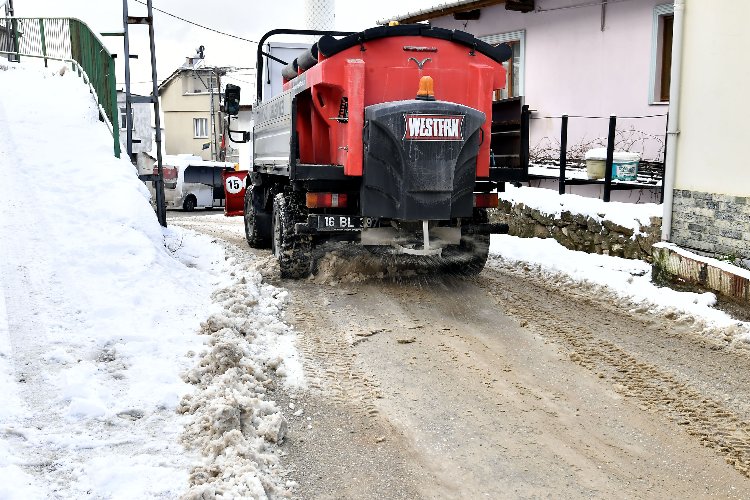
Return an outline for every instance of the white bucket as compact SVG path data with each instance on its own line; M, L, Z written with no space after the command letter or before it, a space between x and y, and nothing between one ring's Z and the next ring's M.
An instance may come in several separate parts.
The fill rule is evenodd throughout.
M613 157L612 179L627 181L633 181L637 179L637 175L638 165L640 161L640 154L621 151L614 151ZM587 171L587 175L589 179L600 179L605 177L606 165L606 156L607 152L606 148L597 148L588 151L585 156Z

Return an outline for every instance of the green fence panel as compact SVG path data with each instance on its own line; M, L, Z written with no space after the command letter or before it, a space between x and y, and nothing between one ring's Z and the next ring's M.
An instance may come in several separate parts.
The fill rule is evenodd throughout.
M15 52L16 61L22 56L43 58L46 66L48 59L71 60L77 63L79 77L82 69L87 76L91 87L95 93L102 112L111 126L114 144L114 153L119 159L120 153L119 126L119 114L116 97L116 79L114 59L96 34L81 20L70 18L0 18L0 52Z
M48 66L46 45L45 32L44 20L40 18L39 22L40 28L41 43L42 53L44 57L44 62L46 68Z

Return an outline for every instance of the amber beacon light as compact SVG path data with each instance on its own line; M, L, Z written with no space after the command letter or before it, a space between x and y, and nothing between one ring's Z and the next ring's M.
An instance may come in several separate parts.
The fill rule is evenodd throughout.
M435 100L434 93L434 83L432 77L428 76L424 76L420 79L418 92L416 98L418 100L433 101Z

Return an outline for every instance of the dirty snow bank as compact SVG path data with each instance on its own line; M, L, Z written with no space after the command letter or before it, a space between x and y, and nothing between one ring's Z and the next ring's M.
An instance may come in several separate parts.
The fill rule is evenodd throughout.
M288 297L286 291L264 283L256 267L264 265L263 261L255 261L249 256L237 253L237 259L230 259L234 279L232 283L213 294L213 300L223 307L201 324L201 334L209 336L209 349L202 352L195 367L185 373L184 380L196 386L196 391L182 398L178 411L191 417L181 440L187 448L199 450L204 457L203 463L193 468L190 477L191 489L183 496L190 499L209 498L274 498L291 496L295 483L285 479L286 473L281 464L282 453L277 445L282 442L287 431L287 422L280 408L267 396L278 379L287 387L301 388L305 386L303 371L294 343L294 331L280 319Z
M738 346L750 346L750 323L741 322L733 319L725 313L712 307L717 299L713 293L682 292L655 285L651 281L651 265L642 261L580 252L569 250L552 239L522 238L505 235L492 235L488 266L532 274L561 287L571 288L588 288L598 295L610 297L629 310L662 314L677 321L694 322L703 328L706 334Z
M0 390L3 396L0 414L0 498L32 498L59 497L136 498L178 495L186 486L191 455L183 452L178 440L186 419L174 413L181 397L192 388L179 377L193 362L184 355L203 346L196 327L210 314L210 294L217 288L224 265L224 252L209 239L178 228L163 230L156 222L145 186L137 179L134 167L126 160L112 157L112 138L98 118L98 112L88 89L74 73L0 62L0 96L13 96L22 90L34 99L0 99L0 239Z
M605 220L630 229L636 234L641 234L640 227L650 225L650 217L662 217L662 205L650 203L639 204L616 202L605 202L596 198L591 198L570 194L559 195L556 191L550 189L536 188L523 186L518 188L506 182L506 191L499 194L500 199L508 201L514 204L522 203L526 206L556 218L565 211L590 217L600 223Z

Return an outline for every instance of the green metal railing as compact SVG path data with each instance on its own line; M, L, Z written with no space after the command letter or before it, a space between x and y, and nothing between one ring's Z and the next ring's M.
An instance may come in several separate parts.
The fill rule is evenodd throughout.
M7 18L0 18L0 54L5 54L13 61L19 61L25 57L43 60L46 67L49 60L63 61L71 64L73 68L89 87L97 102L102 120L106 123L113 137L115 156L120 157L119 116L116 93L116 80L114 59L96 34L82 21L71 18Z

